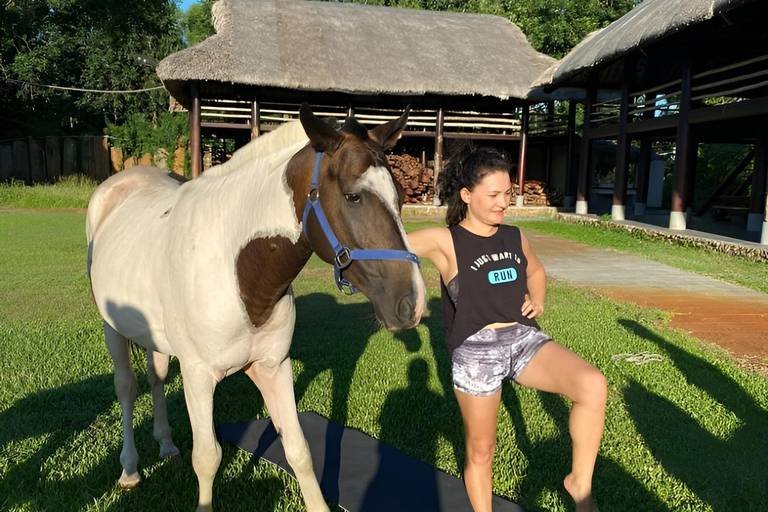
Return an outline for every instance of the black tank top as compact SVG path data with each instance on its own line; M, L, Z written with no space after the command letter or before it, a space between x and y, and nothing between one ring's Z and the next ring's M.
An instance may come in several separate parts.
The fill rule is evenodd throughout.
M523 253L520 230L514 226L500 225L496 233L489 237L476 235L457 224L448 228L452 236L458 267L458 284L459 296L456 305L450 298L445 283L441 280L443 318L449 352L453 352L464 340L489 324L516 322L539 329L537 322L522 315L521 309L528 291L526 270L528 263Z

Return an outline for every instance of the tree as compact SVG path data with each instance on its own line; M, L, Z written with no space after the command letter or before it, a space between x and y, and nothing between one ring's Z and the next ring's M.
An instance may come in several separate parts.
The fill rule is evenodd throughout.
M185 42L189 46L196 45L215 33L212 21L212 7L216 0L201 0L200 3L195 3L190 6L182 18L181 25Z
M131 113L142 112L152 119L167 108L168 94L163 90L140 94L99 94L61 91L27 85L33 83L103 90L131 90L161 85L153 69L141 66L135 56L142 55L158 60L182 48L178 9L173 0L146 0L139 2L125 2L118 0L10 0L2 12L0 39L0 72L5 80L0 88L0 105L8 122L0 124L0 137L5 138L20 135L50 135L58 133L101 132L106 122L121 123ZM9 82L9 78L27 83Z

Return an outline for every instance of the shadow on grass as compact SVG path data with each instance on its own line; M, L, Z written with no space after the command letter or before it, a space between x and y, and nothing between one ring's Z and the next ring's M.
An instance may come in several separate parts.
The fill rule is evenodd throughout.
M686 485L701 499L709 504L715 512L765 510L765 498L768 494L768 479L765 474L768 463L768 413L736 382L711 363L670 343L662 337L633 320L623 319L618 323L632 333L656 344L684 376L688 384L695 386L708 394L739 421L739 427L725 438L719 437L704 429L701 424L667 398L651 392L638 382L631 382L624 394L629 414L653 455L667 471Z

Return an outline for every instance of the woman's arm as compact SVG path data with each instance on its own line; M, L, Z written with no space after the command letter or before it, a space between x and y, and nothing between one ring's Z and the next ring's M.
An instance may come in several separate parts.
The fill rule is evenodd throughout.
M439 227L416 230L407 234L408 240L412 250L419 258L424 258L430 260L442 275L449 271L449 263L446 254L446 243L450 242L450 233L447 228Z
M529 293L525 302L522 307L522 312L524 316L531 319L538 318L544 312L544 303L546 292L546 272L541 262L534 252L526 238L521 231L521 240L524 254L528 262L527 273L528 289Z

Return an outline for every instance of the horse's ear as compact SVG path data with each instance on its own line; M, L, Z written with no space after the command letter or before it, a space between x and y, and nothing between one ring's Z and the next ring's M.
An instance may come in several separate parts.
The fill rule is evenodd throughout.
M369 133L367 129L360 123L357 120L354 116L351 116L346 119L344 124L340 130L354 135L365 141L369 138Z
M388 150L395 146L400 137L403 130L405 128L410 111L410 106L409 104L400 118L379 126L369 131L370 136L380 144L384 150Z
M341 136L336 130L319 118L315 116L308 104L305 102L301 105L299 114L300 120L313 148L320 151L332 153L337 148L341 141Z

